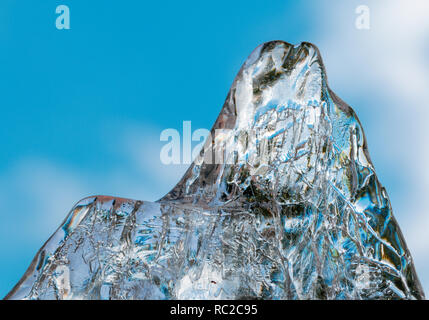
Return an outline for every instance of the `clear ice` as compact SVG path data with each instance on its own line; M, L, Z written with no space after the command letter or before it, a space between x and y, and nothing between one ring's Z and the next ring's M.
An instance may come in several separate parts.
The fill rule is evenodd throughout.
M318 49L308 42L295 46L279 40L258 46L245 62L234 81L222 110L212 130L213 135L180 182L166 196L155 202L140 201L102 196L86 198L75 205L61 226L39 251L25 274L5 299L424 299L424 294L415 271L411 256L394 216L386 191L379 182L369 156L364 132L355 112L329 89L323 63ZM216 152L224 157L223 161L211 161ZM233 152L224 152L226 145L233 146ZM219 129L225 129L221 135L214 133Z

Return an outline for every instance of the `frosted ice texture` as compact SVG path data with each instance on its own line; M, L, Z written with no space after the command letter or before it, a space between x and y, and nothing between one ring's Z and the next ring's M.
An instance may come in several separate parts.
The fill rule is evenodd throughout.
M250 55L234 81L222 110L212 130L213 137L182 179L170 193L155 203L101 196L86 198L75 205L63 224L39 251L25 275L6 298L13 299L329 299L422 299L424 295L416 274L411 257L392 211L386 191L379 183L369 156L363 129L354 111L328 88L325 70L318 49L308 42L295 46L278 40L261 45ZM207 155L213 140L213 148L226 156L223 162L210 164ZM234 152L223 152L225 145L235 146ZM220 135L215 135L215 129L231 129Z

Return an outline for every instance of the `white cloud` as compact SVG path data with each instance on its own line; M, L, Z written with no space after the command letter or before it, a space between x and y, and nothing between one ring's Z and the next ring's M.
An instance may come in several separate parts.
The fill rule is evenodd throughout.
M127 123L122 125L116 132L116 136L106 148L112 148L113 156L118 159L118 163L107 172L82 168L74 168L50 159L29 157L16 162L12 166L0 173L0 218L9 223L0 225L1 233L0 238L7 239L11 241L45 241L60 225L74 204L84 197L101 194L150 201L154 201L160 198L172 188L184 174L187 166L165 166L159 160L159 154L161 146L159 139L160 130L146 126Z
M33 234L35 239L49 236L60 224L75 202L81 198L87 193L87 188L80 182L77 173L44 160L38 159L29 159L18 162L6 172L1 173L0 186L0 192L3 196L3 200L0 204L0 213L4 221L8 215L8 223L12 224L17 232L24 232L28 238L29 233ZM13 235L19 237L19 234Z
M123 131L119 141L122 146L124 154L128 155L131 165L142 175L148 178L155 187L158 194L158 198L170 191L182 177L189 165L165 165L160 160L160 151L165 142L160 141L160 134L163 129L140 125L130 125L128 124ZM173 128L180 132L181 128Z

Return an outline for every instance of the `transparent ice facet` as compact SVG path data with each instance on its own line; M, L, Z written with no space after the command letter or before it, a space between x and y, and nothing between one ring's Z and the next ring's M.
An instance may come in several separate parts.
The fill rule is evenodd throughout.
M87 198L75 205L63 224L39 251L24 276L6 298L11 299L318 299L423 299L424 294L414 268L411 256L394 216L386 191L379 182L369 156L364 132L355 112L329 89L321 56L314 45L306 43L294 46L279 40L260 45L248 58L235 79L222 110L212 130L212 135L199 157L172 191L155 203L100 196ZM223 162L212 161L215 153L220 151L224 157ZM224 152L224 145L234 146L233 152ZM215 135L216 129L225 129L224 135ZM216 151L207 158L209 150Z

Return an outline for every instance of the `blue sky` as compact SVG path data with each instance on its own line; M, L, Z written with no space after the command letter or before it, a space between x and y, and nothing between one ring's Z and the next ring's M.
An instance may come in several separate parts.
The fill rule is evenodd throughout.
M182 166L163 166L158 159L163 142L158 141L161 131L167 128L181 129L182 121L192 121L192 129L210 128L217 117L235 75L250 52L262 42L279 39L294 43L309 41L318 45L325 62L331 88L355 109L362 122L368 139L371 156L380 179L389 193L395 213L412 252L423 285L429 293L429 232L429 215L426 211L425 192L429 185L427 133L426 125L429 78L429 5L422 1L362 1L300 1L224 1L164 2L75 0L59 1L3 0L0 4L0 142L0 296L4 296L22 276L36 252L59 225L75 202L88 195L105 194L154 201L170 190L186 169ZM356 30L355 25L355 7L366 3L371 11L371 30ZM62 3L70 7L71 30L57 30L55 8Z

